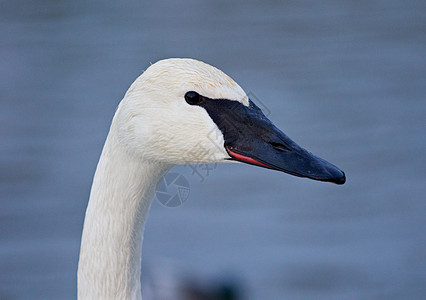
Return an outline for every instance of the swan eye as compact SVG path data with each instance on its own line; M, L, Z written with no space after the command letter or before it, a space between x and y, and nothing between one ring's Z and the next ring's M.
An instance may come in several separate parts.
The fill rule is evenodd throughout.
M202 98L198 93L193 91L190 91L185 94L185 99L188 104L193 105L200 103Z

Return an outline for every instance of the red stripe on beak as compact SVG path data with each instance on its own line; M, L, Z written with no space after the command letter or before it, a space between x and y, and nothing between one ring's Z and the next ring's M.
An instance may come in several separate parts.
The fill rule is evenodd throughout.
M264 167L269 168L270 168L269 166L258 161L250 157L245 156L232 151L227 147L226 148L227 150L229 155L239 161L241 161L247 163Z

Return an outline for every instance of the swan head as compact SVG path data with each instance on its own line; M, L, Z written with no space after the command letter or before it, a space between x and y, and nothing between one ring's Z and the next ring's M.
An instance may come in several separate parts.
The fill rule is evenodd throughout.
M159 61L151 66L131 85L119 106L114 118L112 130L116 130L120 145L133 155L145 160L173 165L178 164L189 164L237 161L281 171L297 176L342 184L346 181L344 173L335 166L300 147L276 127L248 97L242 88L221 70L197 60L172 58Z

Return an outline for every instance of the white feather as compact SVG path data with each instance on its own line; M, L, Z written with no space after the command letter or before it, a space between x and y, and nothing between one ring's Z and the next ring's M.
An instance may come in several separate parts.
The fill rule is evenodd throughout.
M153 64L132 84L119 105L112 122L94 177L84 223L78 271L78 299L141 299L140 279L142 238L144 225L157 183L173 165L206 162L220 162L229 157L224 147L223 135L202 107L188 105L184 99L185 92L194 91L210 98L223 98L235 100L248 106L248 97L241 87L220 70L202 62L190 59L166 59Z

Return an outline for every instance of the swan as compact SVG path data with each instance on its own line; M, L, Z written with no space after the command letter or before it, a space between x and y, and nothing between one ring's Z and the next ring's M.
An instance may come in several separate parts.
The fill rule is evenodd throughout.
M119 104L112 121L94 176L84 221L78 267L78 299L141 299L141 251L144 226L157 183L173 165L228 162L241 162L287 173L296 176L341 184L345 183L345 174L335 166L300 147L275 126L249 98L242 88L233 80L219 69L197 60L180 58L173 58L158 61L150 66L134 81Z

